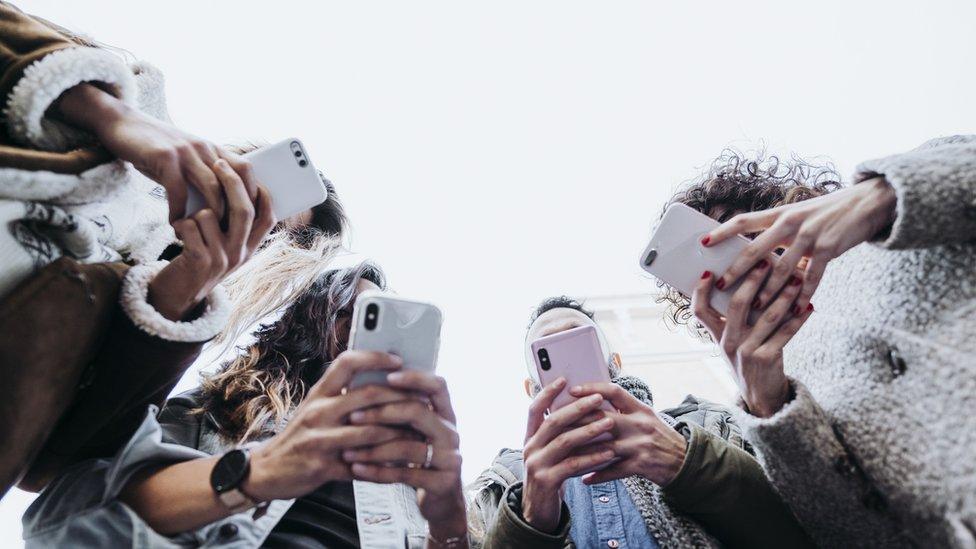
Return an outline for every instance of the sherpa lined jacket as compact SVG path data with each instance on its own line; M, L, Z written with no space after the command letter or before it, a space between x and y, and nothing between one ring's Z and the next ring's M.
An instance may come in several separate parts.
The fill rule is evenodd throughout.
M168 223L165 190L124 162L110 157L93 138L48 116L50 106L63 92L82 82L94 82L149 115L167 121L161 73L146 63L127 65L117 56L101 48L83 46L6 2L0 2L0 293L0 375L5 380L0 407L0 436L5 449L0 458L0 497L20 476L70 404L72 412L55 433L63 435L45 448L46 471L35 471L24 487L36 489L86 443L81 437L108 426L106 422L125 409L133 396L166 395L165 384L191 363L203 344L222 329L230 308L221 288L215 290L191 322L170 322L147 302L148 283L166 263L157 259L177 239ZM134 430L145 413L142 409L135 418ZM75 395L80 385L88 388L76 400Z

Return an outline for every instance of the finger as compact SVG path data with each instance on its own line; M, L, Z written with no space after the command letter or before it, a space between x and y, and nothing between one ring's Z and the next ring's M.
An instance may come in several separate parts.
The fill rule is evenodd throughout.
M217 214L218 219L222 218L224 213L224 200L220 185L217 177L211 169L197 154L191 154L183 159L183 174L186 178L201 194L204 198L206 205Z
M777 208L759 211L744 213L736 215L711 231L701 240L702 244L707 247L714 246L734 236L757 232L770 227L777 218L780 213Z
M334 397L331 400L333 406L329 413L334 418L341 418L344 422L347 416L358 410L396 402L411 401L416 401L416 397L398 390L378 385L366 385L352 390L348 390L345 394Z
M248 254L257 249L264 240L277 221L276 217L273 211L273 206L270 194L264 187L259 186L257 192L257 197L255 201L255 207L256 211L247 245Z
M802 280L797 276L791 276L788 280L787 285L773 301L764 310L742 345L749 348L757 348L788 318L794 307L794 303L800 291Z
M385 443L403 438L405 434L401 430L389 427L377 425L368 425L364 426L342 426L329 428L321 439L322 447L330 452L337 448L341 450Z
M713 274L709 271L705 271L700 278L693 292L691 299L692 314L704 325L711 335L714 341L719 341L724 328L725 323L720 314L710 306L710 299L714 278Z
M166 170L166 175L160 177L158 182L166 191L167 200L169 207L169 221L172 223L179 219L184 218L186 211L186 205L188 198L186 186L187 182L182 175L177 167Z
M616 456L613 450L609 449L603 449L595 452L571 456L560 462L552 468L552 473L556 478L565 479L577 476L587 471L613 460Z
M208 208L204 208L193 215L192 220L196 223L206 245L208 253L210 257L210 275L225 273L228 265L228 259L223 246L223 234L219 226L219 222L215 213Z
M773 264L768 278L760 291L759 295L753 304L754 309L762 309L783 289L800 267L812 242L812 238L804 234L798 234L794 240L786 249L782 256L772 261Z
M534 446L543 446L547 444L571 425L579 421L579 419L596 410L605 400L601 395L594 394L578 399L572 403L563 407L549 415L544 421L531 441Z
M810 258L806 266L803 279L803 286L797 301L797 306L800 311L804 310L811 306L811 300L821 280L826 267L831 258L824 254L817 254Z
M413 391L427 396L434 407L435 412L452 423L456 423L455 413L452 406L446 381L443 377L416 370L404 370L387 374L387 380L391 386L408 391Z
M607 417L598 421L562 433L557 436L539 451L540 459L545 463L557 463L593 441L597 437L612 430L615 423L613 418Z
M788 236L789 228L784 224L774 224L771 228L761 233L742 250L725 273L716 280L715 287L720 290L731 287L734 283L745 275L755 266L764 260L768 262L773 253Z
M363 371L382 370L394 370L402 367L403 362L400 357L387 353L371 351L347 350L340 354L327 369L324 375L309 391L309 396L334 396L340 394L341 390L348 385L356 373Z
M620 386L614 383L604 382L598 382L594 383L586 383L575 386L569 390L571 395L579 397L586 397L594 395L600 395L615 408L623 413L631 413L642 408L644 405L632 395Z
M726 327L723 338L733 337L728 341L741 341L748 331L748 316L753 307L758 292L767 274L769 266L769 260L762 259L747 275L733 294L730 299L725 321Z
M255 209L244 188L243 183L236 173L225 160L217 160L214 165L214 170L219 180L226 198L227 214L227 228L225 242L230 264L236 267L244 257L246 244L250 234L255 214Z
M455 449L432 446L423 441L401 440L395 440L374 446L362 448L355 450L347 450L342 453L343 460L350 463L355 462L377 464L408 464L422 465L426 463L428 451L432 449L430 467L441 470L452 470L460 467L460 455Z
M757 349L757 353L779 353L811 316L813 309L808 307L785 323L777 330Z
M245 158L232 152L222 148L218 148L217 153L222 159L226 161L242 180L249 198L252 202L256 200L259 182L253 170L252 164Z
M183 242L183 249L181 253L191 255L197 264L201 260L209 260L209 253L198 226L194 220L190 219L180 219L173 223L174 231L179 239Z
M448 472L430 469L415 468L385 467L371 464L355 463L350 466L355 479L370 482L389 484L390 483L402 483L413 487L440 492L456 480L454 471Z
M439 445L451 447L456 447L459 442L457 433L446 420L442 418L422 402L414 400L407 400L354 411L349 415L350 422L354 424L376 424L409 426L422 434Z
M584 476L582 480L584 484L591 485L625 478L631 475L630 470L633 469L632 464L625 460L621 460L607 467Z
M555 380L546 386L537 394L528 410L528 418L525 441L527 441L534 436L545 419L545 412L549 410L558 394L563 390L567 383L567 381L564 377L560 377Z

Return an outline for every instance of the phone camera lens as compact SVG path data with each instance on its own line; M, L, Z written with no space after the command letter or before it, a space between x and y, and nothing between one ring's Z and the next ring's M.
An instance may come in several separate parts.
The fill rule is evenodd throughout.
M300 167L304 167L307 166L307 161L305 160L300 160L299 163Z
M540 360L540 366L542 370L547 371L551 368L551 365L548 353L545 348L538 351L539 362Z
M371 302L366 308L366 316L364 326L367 330L374 330L377 325L379 308L377 304Z
M294 154L297 157L301 157L302 155L301 151L300 150L296 150L295 149Z

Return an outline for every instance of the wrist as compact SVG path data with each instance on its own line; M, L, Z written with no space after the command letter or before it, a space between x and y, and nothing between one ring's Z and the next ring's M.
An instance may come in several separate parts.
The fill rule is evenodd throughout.
M861 183L868 189L869 198L865 210L870 212L870 219L875 222L874 235L887 231L894 223L896 219L897 196L894 189L882 175Z
M768 418L775 414L785 405L789 398L789 382L784 378L782 384L777 389L759 394L746 395L743 399L752 415L762 418Z
M126 116L130 108L113 95L90 83L83 83L73 87L62 94L55 104L55 113L62 120L82 129L98 135L107 127Z
M669 449L666 453L667 459L663 460L664 468L661 474L661 482L658 484L663 487L671 483L681 471L688 449L688 440L680 433L676 430L668 427L668 437L670 441Z
M147 295L147 302L166 319L176 322L184 320L190 312L202 303L202 299L171 294L167 290L159 288L154 284L155 280L149 284Z
M561 499L557 493L540 493L531 491L528 485L523 486L521 513L526 523L538 530L548 534L555 533L559 525L561 510Z
M269 473L274 470L269 464L269 457L263 444L252 449L250 453L250 471L248 476L242 482L239 489L247 496L257 503L261 503L275 499L272 490L274 479L269 477Z

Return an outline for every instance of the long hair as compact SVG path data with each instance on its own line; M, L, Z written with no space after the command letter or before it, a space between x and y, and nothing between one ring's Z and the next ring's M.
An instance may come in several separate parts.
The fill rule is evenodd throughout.
M307 289L294 299L277 321L261 325L254 334L256 341L243 349L243 353L203 379L201 386L201 406L193 412L199 415L205 415L215 423L218 433L227 440L243 442L276 432L282 427L293 410L303 399L308 389L342 350L342 329L348 329L348 321L359 281L365 278L384 289L385 278L380 268L369 262L362 262L352 268L326 270L312 282Z
M721 222L726 221L738 213L760 211L817 197L841 188L839 175L831 163L817 165L796 157L784 159L760 151L748 156L732 149L726 149L699 177L688 183L668 201L661 213L662 218L669 205L682 203ZM657 282L662 291L656 301L666 304L665 320L674 325L687 325L698 336L707 338L707 332L693 320L689 298L662 282Z

